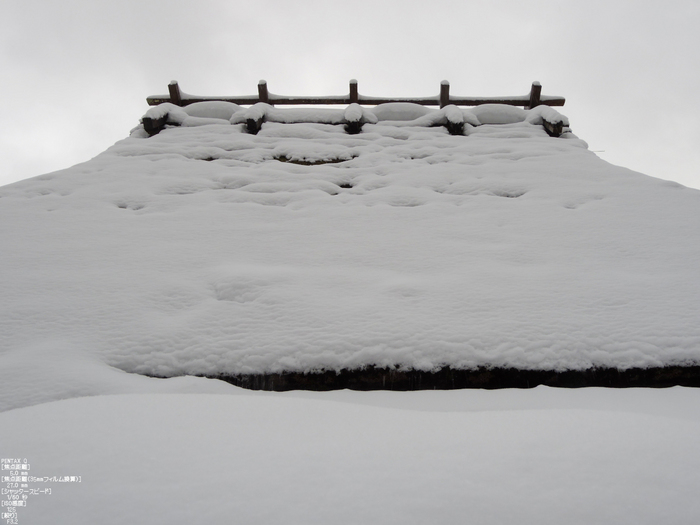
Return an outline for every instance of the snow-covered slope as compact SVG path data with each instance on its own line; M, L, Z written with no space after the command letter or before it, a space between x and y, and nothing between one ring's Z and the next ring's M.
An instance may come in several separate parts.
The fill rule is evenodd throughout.
M27 458L33 476L81 476L79 483L31 483L31 489L52 489L51 495L29 495L26 507L17 508L19 525L122 525L129 522L162 525L253 523L262 524L325 525L329 524L418 525L429 523L475 523L489 525L620 525L696 524L700 515L700 414L700 390L678 387L670 389L556 389L540 387L531 390L386 392L267 393L240 391L241 395L123 395L64 400L0 414L0 452L6 457Z
M426 370L488 366L562 370L595 367L627 368L700 363L700 192L605 163L572 134L551 139L542 128L527 121L468 127L466 136L450 136L445 129L388 122L367 123L359 135L346 135L341 125L267 122L257 136L229 123L171 127L148 139L140 129L92 160L68 169L0 188L0 307L1 361L9 363L30 349L41 348L44 356L83 353L122 370L157 375L240 373L349 369L372 365Z

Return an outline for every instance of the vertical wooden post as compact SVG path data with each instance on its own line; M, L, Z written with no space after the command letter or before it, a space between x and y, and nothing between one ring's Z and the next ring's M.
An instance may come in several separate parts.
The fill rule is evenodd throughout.
M450 85L448 80L444 80L441 82L440 97L440 108L444 107L450 104L450 97L449 93Z
M349 103L358 103L359 101L358 87L358 83L356 79L351 79L349 83Z
M269 94L268 92L266 80L260 80L258 84L259 102L269 103Z
M532 83L530 94L529 105L528 109L531 109L540 105L541 103L540 97L542 88L540 82L536 81Z
M169 83L168 87L170 96L171 103L178 106L182 106L182 99L181 94L178 83L175 79Z

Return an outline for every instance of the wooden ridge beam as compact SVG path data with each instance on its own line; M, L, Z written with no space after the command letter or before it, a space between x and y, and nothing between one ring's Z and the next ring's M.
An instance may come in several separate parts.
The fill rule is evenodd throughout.
M287 96L272 94L268 90L266 81L262 80L258 84L258 95L242 96L200 96L187 94L181 91L176 81L172 81L169 85L169 95L159 95L147 97L147 104L152 105L158 105L164 103L172 103L176 105L183 106L202 101L222 101L235 103L241 105L252 105L259 102L263 102L275 105L348 105L352 103L358 103L364 105L376 105L401 102L443 107L450 104L461 106L476 106L484 104L503 104L533 108L537 105L561 106L565 104L565 97L541 95L541 85L537 82L533 83L530 94L519 96L493 97L473 97L451 96L449 92L449 82L443 80L439 95L431 97L376 97L359 95L357 80L350 80L350 90L348 95L307 97L299 96Z

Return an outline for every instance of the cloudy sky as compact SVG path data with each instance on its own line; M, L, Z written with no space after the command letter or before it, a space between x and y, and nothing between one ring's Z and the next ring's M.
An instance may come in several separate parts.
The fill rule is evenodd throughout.
M345 94L349 78L357 78L361 94L376 96L437 96L440 80L449 79L453 95L480 96L526 94L532 81L540 80L545 94L566 96L567 104L561 111L571 119L572 128L603 160L700 189L700 30L700 3L695 0L590 0L586 1L440 0L417 2L386 0L256 0L199 0L195 2L180 0L4 0L0 9L0 185L59 169L90 159L127 134L146 110L145 96L166 93L169 80L177 79L185 92L206 95L255 95L258 79L266 79L271 92L289 95Z

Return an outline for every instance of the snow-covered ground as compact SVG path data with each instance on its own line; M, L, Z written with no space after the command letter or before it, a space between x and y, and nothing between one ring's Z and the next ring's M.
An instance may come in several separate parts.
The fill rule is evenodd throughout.
M52 495L29 495L26 508L17 510L20 525L76 525L140 523L155 525L198 523L383 524L459 523L546 525L634 524L644 525L696 523L700 517L700 390L677 387L669 389L598 389L558 390L540 386L532 390L388 392L264 393L245 391L222 384L231 394L150 394L88 397L43 404L0 414L0 450L3 456L26 458L34 476L80 476L80 483L33 483L31 487L52 488ZM200 383L202 390L218 390Z
M577 137L553 138L528 120L467 128L467 136L450 136L445 129L381 122L365 124L360 135L346 135L341 125L267 122L257 136L244 133L241 125L194 120L146 139L140 129L88 163L0 188L0 458L27 458L35 476L81 476L81 483L44 483L53 494L32 495L18 513L20 524L167 523L442 523L695 523L700 517L700 390L686 388L470 391L281 393L248 392L215 380L187 377L156 379L127 372L168 375L352 368L371 364L432 370L437 367L510 366L531 369L583 369L591 366L638 367L700 363L699 192L601 162Z

